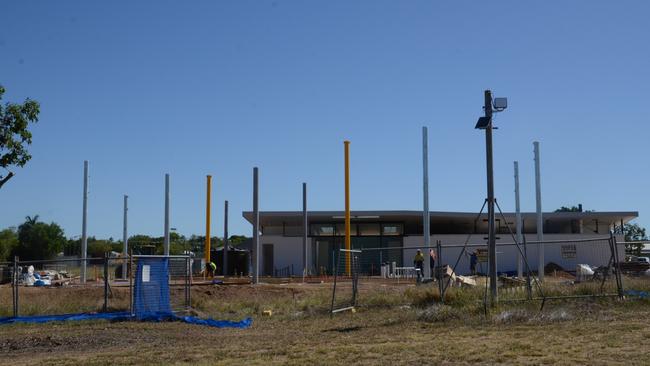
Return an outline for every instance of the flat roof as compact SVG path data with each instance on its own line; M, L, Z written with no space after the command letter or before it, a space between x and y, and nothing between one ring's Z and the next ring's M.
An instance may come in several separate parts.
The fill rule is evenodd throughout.
M602 211L600 212L547 212L543 213L544 220L554 222L577 220L591 220L609 224L619 224L621 220L625 223L638 217L638 211ZM414 222L422 220L422 210L373 210L371 211L351 211L351 220L357 222ZM286 224L291 225L302 225L302 211L260 211L260 226L273 226ZM461 212L430 211L431 222L473 223L479 213ZM308 211L308 218L310 223L321 222L343 222L345 211ZM532 224L536 219L536 212L522 212L522 219ZM253 211L245 211L241 214L252 225ZM508 221L515 220L515 213L511 212L502 213ZM487 211L477 218L480 220L487 220ZM497 211L496 219L500 219L500 215Z

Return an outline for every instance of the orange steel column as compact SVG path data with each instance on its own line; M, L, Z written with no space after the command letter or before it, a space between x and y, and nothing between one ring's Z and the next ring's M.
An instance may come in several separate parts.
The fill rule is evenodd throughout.
M349 251L351 248L350 223L350 192L349 185L350 181L349 162L349 149L350 141L344 141L345 169L345 249L348 250L345 257L346 259L345 267L346 269L346 273L349 277L351 274L351 268L350 257L351 253Z
M210 230L211 222L211 180L212 176L207 174L207 183L206 206L206 229L205 246L204 251L205 249L204 255L206 262L206 273L211 260L210 256L211 246Z

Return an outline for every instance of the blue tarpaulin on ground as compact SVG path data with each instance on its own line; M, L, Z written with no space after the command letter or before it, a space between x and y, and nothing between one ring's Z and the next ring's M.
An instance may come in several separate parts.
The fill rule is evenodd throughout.
M650 298L650 294L648 292L644 291L630 290L628 290L624 293L628 296L634 297L638 297L642 299Z
M127 312L118 312L116 313L86 313L74 314L52 315L33 316L9 317L0 318L0 324L27 323L43 323L61 321L70 321L93 320L111 320L115 321L122 320L129 320L133 317Z
M190 324L202 325L207 326L221 328L249 328L252 324L252 318L246 318L240 321L236 322L237 321L216 320L208 318L209 319L202 319L194 317L188 316L183 317L178 317L180 320Z
M160 312L155 313L153 312L147 314L147 316L136 319L134 316L127 312L119 312L115 313L87 313L75 314L53 315L14 317L10 317L0 318L0 325L22 323L40 323L70 321L97 320L119 321L136 320L153 322L174 321L181 321L186 323L221 328L249 328L252 324L252 318L247 318L241 321L231 321L210 319L204 319L188 316L178 316L172 313Z

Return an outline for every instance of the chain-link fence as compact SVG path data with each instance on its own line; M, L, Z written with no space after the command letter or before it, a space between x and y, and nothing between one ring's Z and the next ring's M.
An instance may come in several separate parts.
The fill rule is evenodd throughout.
M334 277L332 294L330 310L330 314L353 309L357 304L359 276L362 270L360 261L362 252L361 250L352 250L340 249L337 254L335 262Z
M22 261L16 258L13 262L2 264L10 283L3 285L4 300L10 294L12 300L10 308L6 302L2 307L2 313L15 316L52 315L106 311L106 290L105 271L107 263L107 258L93 258L81 259L77 258L46 260L36 260Z
M134 290L135 270L143 259L166 258L165 292L167 291L171 311L178 313L188 311L191 300L190 288L192 281L192 258L188 256L153 256L111 257L107 255L103 258L73 258L23 261L17 258L12 262L0 263L0 316L15 316L56 315L84 313L134 311Z
M497 243L497 282L499 301L516 301L605 296L623 296L623 280L619 264L624 255L624 246L617 244L614 236L600 238L514 243ZM488 265L488 249L485 243L444 243L439 240L431 247L398 247L362 248L358 254L359 287L378 282L385 284L419 284L433 286L438 292L443 302L448 291L462 291L473 287L473 294L482 294L479 300L486 301L489 288ZM339 265L334 266L341 279ZM542 265L538 255L543 252Z
M134 270L129 272L129 284L131 297L130 308L132 314L137 314L141 312L161 312L169 311L175 313L184 313L190 309L191 299L192 269L193 259L189 256L166 256L144 255L132 255L129 267Z

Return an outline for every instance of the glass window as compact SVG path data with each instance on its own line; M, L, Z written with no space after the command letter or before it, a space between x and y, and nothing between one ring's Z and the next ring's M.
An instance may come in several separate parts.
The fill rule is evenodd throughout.
M359 223L358 226L359 235L364 236L379 236L380 234L380 225L377 223Z
M334 236L335 230L334 226L331 224L314 224L310 226L311 230L310 231L312 236Z
M403 226L400 224L383 224L382 227L382 235L387 236L398 236L403 234Z
M345 236L345 224L336 224L337 235L340 236ZM352 236L356 236L357 234L357 228L356 224L351 224L350 227L350 235Z

